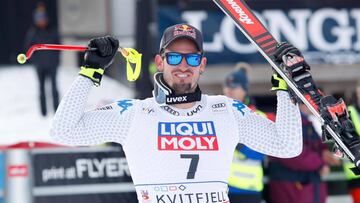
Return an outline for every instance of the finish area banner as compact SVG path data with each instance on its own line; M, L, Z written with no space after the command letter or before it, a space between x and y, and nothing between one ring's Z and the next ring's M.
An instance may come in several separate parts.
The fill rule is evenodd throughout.
M32 161L34 177L34 195L37 202L66 202L70 199L74 202L80 203L85 202L95 203L99 202L137 202L134 188L127 163L123 152L120 147L103 148L92 148L76 149L76 151L55 150L47 151L40 150L32 152Z
M360 63L360 8L356 7L339 8L339 7L299 8L285 8L283 0L280 7L283 9L269 8L254 9L256 14L268 29L273 36L279 41L287 41L293 44L300 49L309 63L318 64L322 63L329 64L355 64ZM241 61L245 61L251 63L266 63L263 57L258 53L256 49L237 28L230 18L226 17L222 11L214 9L204 9L198 8L194 10L179 9L177 6L160 6L158 10L159 34L168 26L178 23L186 22L198 28L203 32L204 38L204 48L209 64L228 63L233 63ZM251 8L251 1L249 5Z

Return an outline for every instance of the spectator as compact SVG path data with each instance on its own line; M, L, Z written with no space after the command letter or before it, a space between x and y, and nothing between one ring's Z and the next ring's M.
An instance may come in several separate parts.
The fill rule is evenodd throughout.
M36 72L38 77L39 82L40 98L40 107L42 116L47 116L46 98L45 83L48 78L51 82L53 106L55 112L57 108L59 103L59 96L58 92L56 79L57 71L59 64L59 52L55 51L48 51L44 52L35 52L30 61L36 68ZM39 2L34 12L33 17L34 24L28 31L26 35L25 44L25 51L34 44L44 43L55 44L59 44L59 38L58 34L57 29L50 24L46 11L45 5L41 2Z
M270 199L272 203L325 203L327 195L326 183L322 182L321 177L328 174L330 171L329 165L340 165L340 160L333 156L333 154L328 149L327 145L322 143L320 136L316 132L311 122L308 118L311 114L310 110L303 104L299 105L302 116L303 132L303 150L301 154L295 158L285 159L270 157L269 170L269 187Z
M238 144L234 152L233 161L230 170L230 174L228 183L229 185L229 198L230 202L260 203L262 201L263 179L263 173L262 160L264 159L264 155L258 152L254 151L242 144ZM265 115L264 113L256 109L254 105L250 101L249 97L247 95L249 84L247 75L250 69L250 65L246 63L238 63L235 68L235 70L231 72L225 77L225 81L223 91L225 95L233 99L238 100L247 105L251 109L261 115Z
M360 203L360 177L355 175L354 174L354 173L349 169L354 167L354 164L349 161L345 160L343 165L345 174L347 179L348 187L354 203ZM351 120L352 120L355 127L355 130L358 135L360 135L360 79L357 83L356 90L355 100L354 104L349 106L348 108L350 115Z

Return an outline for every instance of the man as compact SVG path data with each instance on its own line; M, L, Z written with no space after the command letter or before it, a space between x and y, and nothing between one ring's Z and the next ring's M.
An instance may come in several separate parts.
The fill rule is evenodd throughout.
M321 176L329 175L330 170L330 166L340 165L340 160L333 155L328 149L328 146L321 141L321 135L317 134L313 124L309 118L312 114L305 104L300 104L299 107L302 115L303 135L303 151L298 157L284 159L280 158L270 157L269 166L269 197L272 203L326 203L327 191L326 184L321 180Z
M262 162L264 158L264 155L249 148L242 144L238 144L235 150L232 164L230 168L230 174L228 182L229 188L229 201L234 202L259 203L262 201L263 179L263 171ZM250 103L250 99L247 94L249 88L248 73L250 70L250 65L246 63L238 63L233 71L226 75L223 90L224 94L229 97L237 100L247 105L247 106L258 114L267 117L264 113L256 109L254 105Z
M355 165L348 160L344 160L343 168L347 179L347 183L349 191L354 203L360 203L360 177L353 174L351 170L354 166ZM356 133L360 136L360 79L357 83L356 87L355 96L355 100L354 104L349 106L348 108L350 116L351 119L354 125Z
M30 61L35 67L39 82L39 87L40 97L39 95L41 115L46 117L48 110L47 112L46 98L45 83L48 78L51 82L51 88L53 107L54 113L59 105L59 96L56 79L58 66L59 66L60 56L59 52L55 51L51 51L47 52L36 52L33 56ZM59 36L57 30L49 21L44 3L39 2L33 16L34 25L28 30L25 41L25 51L34 44L44 43L53 44L59 44Z
M302 146L301 120L298 106L292 102L285 88L275 87L280 89L277 93L278 103L276 124L254 113L245 105L239 101L235 101L224 96L209 96L201 93L198 83L201 74L205 71L206 61L203 50L203 40L201 32L192 26L185 24L179 24L167 28L164 32L161 40L159 54L155 56L155 63L159 72L155 76L153 97L143 100L123 100L95 110L84 112L87 97L94 84L99 85L104 71L111 63L118 48L118 41L111 37L102 37L91 40L88 46L97 51L87 51L84 58L84 64L77 78L63 98L54 118L51 135L56 140L62 143L72 145L92 145L107 142L121 143L125 152L136 190L139 202L157 202L161 203L170 202L178 203L193 202L228 202L227 191L227 179L235 147L238 143L242 143L262 153L284 158L297 156L301 152ZM281 44L274 57L279 61L289 53L298 52L295 48L287 44Z

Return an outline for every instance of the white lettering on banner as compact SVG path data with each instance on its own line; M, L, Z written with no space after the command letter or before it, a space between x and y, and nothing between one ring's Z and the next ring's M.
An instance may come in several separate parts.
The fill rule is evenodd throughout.
M50 167L52 168L44 169L42 171L42 181L45 183L51 180L57 180L68 179L66 180L75 179L76 177L76 171L75 167L71 167L67 168L61 167L58 168L54 167Z
M61 180L65 179L69 180L79 178L102 178L106 177L111 178L115 177L130 176L130 173L126 159L127 158L109 158L97 159L76 159L75 165L67 168L63 167L55 167L47 168L42 170L42 181L45 183L52 180Z
M323 8L318 10L304 9L292 9L287 12L280 10L264 10L260 13L256 14L278 41L281 36L285 36L288 41L303 50L307 50L311 46L322 52L350 50L360 51L360 9L356 8L350 10L333 8ZM250 54L258 52L249 41L243 42L238 40L235 32L237 28L229 17L224 17L219 26L219 30L213 33L214 34L204 41L204 49L209 52L221 52L226 48L233 52L243 54ZM201 25L206 23L208 16L203 13L206 11L187 11L182 14L182 18L190 24L195 25L202 30ZM324 24L330 21L336 23L328 24L327 29L328 33L324 33ZM355 21L351 25L350 21Z
M311 16L311 11L306 9L296 10L296 13L293 9L289 12L289 16L294 19L295 25L292 24L286 16L285 13L278 10L265 10L262 14L268 21L269 32L273 35L275 39L280 39L281 33L283 33L289 41L294 42L294 46L298 47L300 49L304 50L308 49L307 37L306 28L306 20Z
M93 159L93 164L95 169L96 167L96 171L92 170L89 170L89 177L93 178L97 178L105 176L104 175L105 162L104 161L100 161L97 159Z
M356 50L360 50L360 30L359 32L360 26L360 9L352 9L350 12L350 16L354 19L355 19L356 26L355 26L357 31L356 33L356 37L357 41L353 44L353 48Z
M208 17L208 15L206 11L184 11L181 16L185 21L191 22L190 24L202 31L202 21L205 21ZM210 43L210 41L204 42L204 47L206 47L206 50L209 51L214 50L223 51L224 47L221 41L221 38L220 33L215 33L214 32L213 39Z
M256 48L249 42L245 43L243 42L239 42L236 38L236 34L235 30L238 28L236 26L230 18L227 17L223 19L223 24L222 22L220 30L221 32L221 36L223 36L223 42L226 47L230 50L234 52L241 53L252 53L256 52Z
M310 39L312 43L317 49L325 51L334 51L342 49L347 50L351 49L351 36L355 33L353 28L349 27L349 19L348 12L344 9L340 10L329 8L321 9L314 13L309 23L309 28L312 32L311 31L312 36ZM340 26L334 27L331 31L332 35L336 36L337 40L333 42L328 42L325 38L322 30L324 21L330 19L334 21Z
M120 177L125 175L130 176L130 174L128 166L125 158L106 158L101 160L95 159L77 159L76 162L76 172L78 178L83 178L85 174L86 175L90 178L114 177Z
M50 169L46 169L42 171L42 181L45 182L46 182L51 179L55 180L60 179L64 179L64 173L65 175L64 171L66 170L62 167L58 168L53 167Z

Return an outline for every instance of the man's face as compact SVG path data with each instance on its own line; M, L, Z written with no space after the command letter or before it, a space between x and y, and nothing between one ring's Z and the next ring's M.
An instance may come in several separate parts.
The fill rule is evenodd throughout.
M155 62L159 71L163 73L164 79L170 87L174 89L177 94L180 94L194 92L196 88L200 75L205 69L206 63L206 59L207 58L203 57L199 66L194 67L187 64L185 57L182 58L181 62L177 65L171 65L167 62L166 57L158 55L155 58ZM164 53L173 52L184 54L195 53L200 53L197 48L194 42L188 39L184 38L180 38L171 43L165 50Z
M236 87L224 87L223 89L224 95L225 95L230 98L238 100L242 102L246 101L245 100L246 95L246 91L240 86Z
M36 26L42 29L46 28L46 27L48 24L48 19L47 18L44 18L40 19L35 22Z

